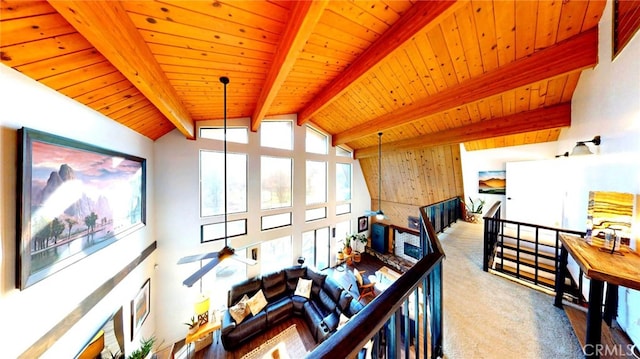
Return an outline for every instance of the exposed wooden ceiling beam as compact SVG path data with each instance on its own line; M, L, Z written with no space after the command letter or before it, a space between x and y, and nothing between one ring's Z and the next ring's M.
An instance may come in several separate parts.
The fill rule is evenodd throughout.
M290 20L285 30L277 50L276 54L257 102L256 107L251 118L251 130L255 132L259 127L261 122L293 67L326 7L329 1L299 1L294 3L290 16Z
M335 79L327 86L303 109L298 114L298 125L302 125L311 119L313 115L322 109L346 91L349 86L397 48L412 37L450 7L456 1L417 1L408 11L385 32Z
M50 4L84 37L128 79L165 116L188 138L195 139L195 128L194 123L188 112L184 107L147 45L127 14L120 2L116 1L49 0Z
M397 151L454 144L500 136L529 132L537 130L567 127L571 125L571 103L564 103L555 106L528 111L476 123L444 131L389 143L382 145L382 153ZM364 148L355 151L355 157L359 159L378 155L378 145Z
M527 57L518 60L492 71L471 79L416 102L410 105L389 113L333 136L333 146L340 145L351 141L441 112L505 92L512 89L575 71L579 71L597 64L598 48L597 28L593 28L548 48L535 52Z

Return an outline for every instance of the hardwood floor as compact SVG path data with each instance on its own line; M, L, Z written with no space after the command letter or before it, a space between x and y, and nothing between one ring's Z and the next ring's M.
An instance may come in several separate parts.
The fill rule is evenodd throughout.
M244 355L256 348L266 341L284 330L293 324L297 324L297 329L307 350L311 351L316 345L315 341L306 324L303 318L298 316L294 316L260 334L253 338L233 352L227 352L223 347L219 338L219 332L215 333L213 344L197 352L193 357L197 359L217 359L221 358L232 359L239 359ZM360 262L346 267L346 271L338 272L334 267L323 271L332 276L342 285L348 282L349 274L347 271L351 271L355 268L366 271L365 275L373 274L385 264L373 256L362 254L362 258ZM360 300L364 306L370 302L373 298L367 297ZM352 293L357 293L357 287L351 290Z

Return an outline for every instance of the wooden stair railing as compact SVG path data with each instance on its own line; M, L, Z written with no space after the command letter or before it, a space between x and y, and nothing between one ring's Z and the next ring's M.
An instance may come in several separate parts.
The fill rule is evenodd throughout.
M356 357L369 340L373 340L372 358L437 358L443 356L443 333L442 320L443 316L442 295L442 260L445 255L429 217L435 213L446 213L447 218L440 221L447 226L459 217L460 211L448 210L456 204L440 204L436 206L447 210L432 210L427 206L420 208L420 237L422 257L419 261L385 290L368 304L342 328L308 354L306 358L351 358ZM444 217L436 214L436 218Z

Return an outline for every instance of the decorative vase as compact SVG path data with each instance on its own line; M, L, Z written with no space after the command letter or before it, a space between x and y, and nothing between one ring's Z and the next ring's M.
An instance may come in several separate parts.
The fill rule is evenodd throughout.
M351 255L352 251L352 248L350 247L345 247L344 252L345 253L347 254L345 255Z
M344 260L344 255L342 251L339 251L337 254L337 259L340 260Z
M361 253L357 251L354 252L354 256L353 258L354 262L359 263L361 260Z

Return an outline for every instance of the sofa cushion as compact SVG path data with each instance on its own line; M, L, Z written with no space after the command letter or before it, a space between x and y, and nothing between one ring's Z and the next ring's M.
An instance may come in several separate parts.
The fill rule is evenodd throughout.
M279 271L262 277L262 282L263 292L266 298L269 302L278 300L283 297L286 293L287 288L286 285L286 280L284 271Z
M290 317L293 310L293 300L289 297L285 297L275 302L270 302L266 309L267 315L267 322L269 326L275 325L281 321Z
M265 308L268 303L264 295L262 290L259 290L255 295L248 300L247 304L250 308L251 312L254 316L256 315Z
M313 296L317 296L321 289L323 285L326 278L326 274L317 273L311 270L307 270L307 278L311 279L313 281L312 290L311 289Z
M342 328L348 322L350 318L346 316L342 313L341 312L339 319L338 325L337 328L338 330Z
M287 288L290 292L294 292L296 288L299 278L305 277L307 272L307 268L302 266L298 267L291 267L284 270L287 282Z
M324 316L328 315L329 313L334 311L336 307L336 304L332 299L327 293L326 291L322 290L320 290L316 300L316 304Z
M239 301L242 296L246 294L247 296L252 297L261 287L262 283L260 279L256 278L252 278L247 280L236 285L232 286L228 293L228 301L227 306L230 307Z
M249 299L247 295L245 294L238 303L229 308L229 313L235 322L239 324L251 313L247 303Z
M310 296L312 284L312 280L310 279L299 278L298 281L294 295L301 296L308 299Z
M302 313L304 308L304 304L308 302L308 299L300 296L292 296L293 308L293 313L297 315L302 315Z
M325 317L323 320L330 332L336 330L339 324L340 319L340 315L336 312L334 311Z
M338 302L337 301L339 310L344 313L348 312L350 304L353 299L353 296L346 290L341 293L339 301Z
M338 302L340 298L341 293L343 290L335 281L330 278L326 278L324 283L323 285L323 289L327 292L334 302Z

